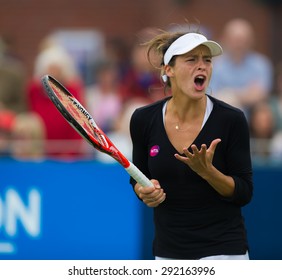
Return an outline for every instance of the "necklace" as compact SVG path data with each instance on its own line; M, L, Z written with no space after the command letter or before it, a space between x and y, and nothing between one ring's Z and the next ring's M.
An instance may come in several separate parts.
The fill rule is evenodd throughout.
M170 122L173 127L174 127L177 132L184 132L190 129L191 126L188 124L189 125L183 128L179 123L179 120L175 122Z
M178 122L177 124L176 122L175 126L175 130L176 128L177 132L184 132L188 130L189 128L189 126L185 128L181 128Z

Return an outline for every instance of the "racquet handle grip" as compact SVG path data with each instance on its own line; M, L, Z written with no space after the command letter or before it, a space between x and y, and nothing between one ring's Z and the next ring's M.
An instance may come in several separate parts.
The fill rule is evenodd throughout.
M131 161L129 167L125 168L125 169L132 178L134 178L134 180L142 186L145 187L149 187L153 186L153 183L137 168Z

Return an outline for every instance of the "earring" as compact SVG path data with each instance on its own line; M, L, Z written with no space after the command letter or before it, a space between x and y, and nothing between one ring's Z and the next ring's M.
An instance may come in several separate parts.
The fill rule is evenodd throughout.
M168 78L166 74L164 74L163 76L162 74L162 79L165 84L168 80Z

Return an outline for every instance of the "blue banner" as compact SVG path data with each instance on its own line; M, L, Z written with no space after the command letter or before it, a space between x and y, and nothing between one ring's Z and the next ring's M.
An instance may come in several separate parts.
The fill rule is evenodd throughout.
M69 163L48 161L40 162L24 162L9 160L0 160L0 167L1 172L0 181L0 259L118 259L142 259L142 246L140 246L142 231L140 222L142 205L135 196L129 183L129 177L122 167L116 164L105 165L94 162L73 162Z
M124 260L152 259L153 220L152 209L145 206L137 199L129 183L129 176L119 164L103 164L93 161L61 162L52 161L32 162L24 162L7 159L0 159L0 259L56 259ZM282 260L282 239L281 204L282 190L281 186L282 172L282 167L254 167L254 195L250 204L243 208L243 212L247 227L251 259L272 260Z

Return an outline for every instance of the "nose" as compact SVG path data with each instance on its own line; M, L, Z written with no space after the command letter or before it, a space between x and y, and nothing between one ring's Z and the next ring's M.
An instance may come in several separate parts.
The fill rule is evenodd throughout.
M203 58L199 58L198 63L198 70L202 70L205 69L206 65L204 59Z

